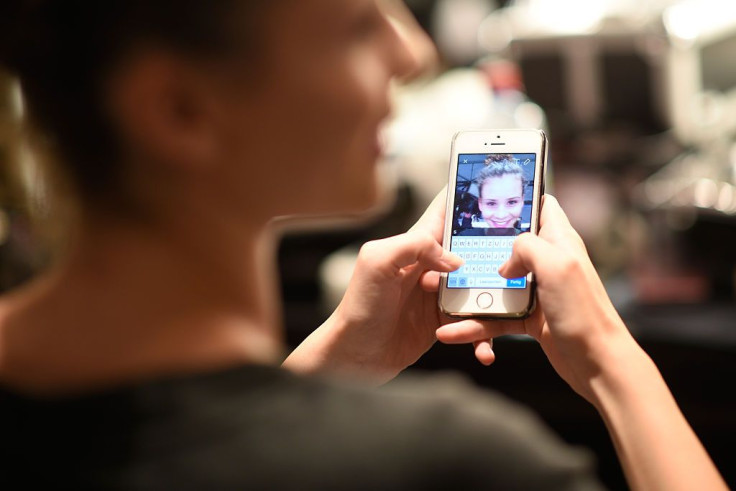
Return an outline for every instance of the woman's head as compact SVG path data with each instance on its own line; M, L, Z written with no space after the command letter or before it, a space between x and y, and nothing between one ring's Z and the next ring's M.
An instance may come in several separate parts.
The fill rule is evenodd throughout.
M366 207L374 197L373 166L378 155L376 131L388 112L388 81L410 68L411 60L375 0L157 0L32 0L7 2L0 9L1 61L19 76L33 121L61 160L77 194L88 207L109 201L133 202L154 187L163 194L176 187L196 184L203 194L227 206L235 205L262 214L321 212L343 207Z
M524 203L524 191L526 184L521 166L515 161L512 155L502 154L495 154L488 157L483 168L476 179L479 191L479 197L478 202L480 211L484 219L491 228L512 228L517 226L517 222L521 216Z
M3 26L2 61L19 76L33 121L53 146L79 193L86 199L104 196L116 185L122 152L122 143L116 133L115 124L107 106L107 84L115 67L141 43L191 55L212 56L235 44L233 33L222 28L228 12L238 2L232 1L199 2L189 1L114 1L99 2L79 0L10 0L2 8Z

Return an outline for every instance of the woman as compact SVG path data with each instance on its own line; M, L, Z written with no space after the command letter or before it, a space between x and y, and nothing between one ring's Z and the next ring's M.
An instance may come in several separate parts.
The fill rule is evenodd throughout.
M391 80L414 70L412 57L376 0L148 1L7 1L2 8L2 62L19 75L30 111L56 156L79 205L70 242L55 266L30 286L6 296L0 305L0 380L1 484L126 488L445 488L449 487L594 488L588 459L567 448L514 405L447 381L428 381L380 392L323 381L311 373L362 379L371 384L387 382L422 355L435 341L475 343L478 360L493 362L490 339L501 334L527 332L539 340L557 371L582 395L598 407L610 427L633 487L723 487L717 472L679 412L653 364L630 337L608 301L582 245L553 198L546 199L541 237L522 237L504 274L520 276L532 269L538 276L541 311L524 323L453 322L439 316L436 304L437 275L461 264L438 244L442 226L441 197L409 233L367 244L361 251L350 287L336 312L285 360L277 316L270 220L281 215L356 211L371 206L376 196L374 165L381 151L377 133L389 112L388 91Z

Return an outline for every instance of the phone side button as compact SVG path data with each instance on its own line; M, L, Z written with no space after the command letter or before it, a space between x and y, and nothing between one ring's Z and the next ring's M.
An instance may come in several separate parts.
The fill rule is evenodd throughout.
M487 309L491 307L493 303L493 298L491 294L486 292L479 294L476 300L478 307L482 309Z

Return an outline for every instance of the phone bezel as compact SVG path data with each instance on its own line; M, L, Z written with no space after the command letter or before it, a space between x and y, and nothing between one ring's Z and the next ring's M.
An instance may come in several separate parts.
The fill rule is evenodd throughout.
M543 131L535 129L506 129L502 130L480 130L462 131L455 134L452 141L443 242L443 247L450 249L458 160L460 154L507 153L535 153L536 157L531 220L531 233L538 234L541 199L544 191L547 151L547 138ZM533 312L535 296L535 282L532 274L527 275L527 288L520 289L447 288L447 274L443 273L440 278L439 305L442 312L446 315L454 317L481 317L521 319L528 316ZM494 300L490 308L482 309L477 304L477 297L483 293L490 293Z

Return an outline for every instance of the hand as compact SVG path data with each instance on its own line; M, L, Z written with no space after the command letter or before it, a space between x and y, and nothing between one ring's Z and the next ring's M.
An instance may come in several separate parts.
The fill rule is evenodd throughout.
M463 343L476 342L507 334L528 334L538 341L556 371L579 393L592 402L594 398L590 385L592 379L613 357L639 349L613 307L589 258L582 240L572 227L555 198L548 195L543 200L539 235L521 234L515 242L512 257L498 271L507 278L519 277L533 271L537 285L538 305L534 315L523 321L503 321L470 327L466 325L444 326L437 331L438 340L447 343ZM624 350L616 350L623 346Z
M435 343L437 327L449 323L462 329L478 329L484 324L476 320L455 321L440 315L437 303L439 272L453 271L462 265L462 260L441 247L445 213L445 191L435 198L425 213L407 233L367 243L361 248L350 283L342 301L331 317L289 356L285 363L286 367L303 372L331 372L367 379L377 384L388 381L414 362ZM487 338L476 343L479 358L488 365L495 359Z
M597 408L606 423L631 489L728 489L720 475L682 414L653 362L633 339L613 307L580 239L554 197L544 196L539 235L523 234L515 241L512 256L499 272L509 279L533 272L537 283L538 307L534 315L525 321L501 322L479 326L447 325L438 329L437 338L444 342L460 343L475 342L505 334L528 334L538 341L558 374Z

